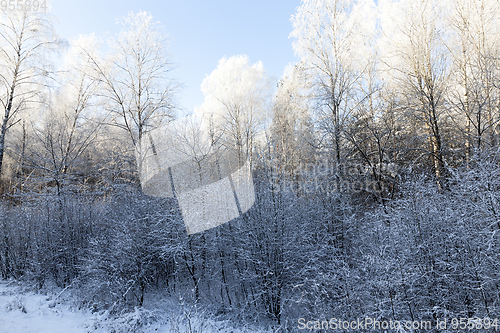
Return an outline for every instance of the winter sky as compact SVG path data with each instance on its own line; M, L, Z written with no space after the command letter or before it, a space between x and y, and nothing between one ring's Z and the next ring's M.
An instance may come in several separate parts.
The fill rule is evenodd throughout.
M251 1L233 0L220 1L178 0L159 1L147 0L87 0L83 1L51 0L51 12L57 17L58 21L55 26L59 34L68 40L81 34L89 34L94 32L96 36L105 37L107 33L114 34L120 30L120 26L116 23L116 18L127 15L131 11L137 12L141 10L151 13L155 21L160 21L171 38L170 51L178 67L173 74L184 86L178 97L179 106L183 109L182 114L191 113L194 107L201 104L204 98L200 88L203 79L215 69L220 58L243 54L249 55L251 64L261 60L269 76L279 78L288 63L295 61L291 41L288 37L292 29L290 18L300 4L300 0L255 0Z

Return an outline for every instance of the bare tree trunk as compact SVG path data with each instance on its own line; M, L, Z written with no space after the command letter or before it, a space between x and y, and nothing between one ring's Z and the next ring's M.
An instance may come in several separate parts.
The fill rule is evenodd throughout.
M436 111L436 106L431 101L429 119L429 124L427 124L430 144L431 150L431 158L433 166L435 177L436 175L436 180L440 189L444 189L445 187L444 181L445 176L443 159L442 148L442 141L439 129L439 125L437 120ZM432 101L432 95L430 100Z
M19 62L18 62L15 70L13 79L12 84L10 88L7 106L6 106L3 119L2 124L0 131L0 177L3 170L3 162L5 151L5 141L6 135L8 128L8 123L10 119L11 115L12 108L17 79L19 67Z

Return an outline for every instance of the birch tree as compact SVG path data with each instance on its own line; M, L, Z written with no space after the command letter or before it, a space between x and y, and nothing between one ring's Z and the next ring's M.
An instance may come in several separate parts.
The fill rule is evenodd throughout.
M123 129L129 137L138 157L138 170L141 170L142 157L141 139L148 131L166 121L173 118L175 93L179 86L170 74L175 67L167 50L168 40L159 23L154 21L150 13L142 12L136 13L132 12L127 16L120 19L123 29L116 38L111 41L113 55L104 62L94 57L94 63L104 85L106 96L109 102L109 110L113 125Z
M293 45L295 52L300 58L308 75L313 99L316 104L313 120L318 129L316 147L327 155L327 164L333 166L324 177L323 183L327 186L322 201L329 211L328 234L333 235L330 239L340 247L344 247L345 226L343 221L341 185L344 181L344 167L348 150L344 133L347 124L357 111L359 104L365 97L361 88L369 61L366 55L372 53L370 41L375 30L375 7L371 1L333 0L304 0L292 18L293 30L290 37L295 38ZM335 185L330 189L330 183Z
M343 139L342 132L345 123L352 115L359 100L364 98L357 88L368 63L364 55L371 53L368 41L371 37L369 33L375 31L374 16L374 4L368 1L334 0L310 0L303 2L291 20L293 25L293 30L290 36L296 39L293 44L295 53L300 57L304 64L305 69L309 74L311 87L317 104L317 115L316 120L320 129L326 133L329 140L324 144L331 149L333 160L337 167L337 176L341 172Z
M297 65L288 65L282 78L279 82L277 91L272 108L272 123L270 127L268 156L272 164L270 167L274 169L274 174L279 178L273 181L283 182L286 187L286 181L291 181L296 191L299 189L299 181L301 166L311 162L314 154L313 145L313 132L308 98L308 94L306 74L298 63Z
M44 13L38 12L26 12L11 11L0 15L0 112L1 116L0 131L0 172L4 171L4 157L6 150L6 139L10 128L20 121L21 113L34 106L34 103L42 101L42 94L45 90L44 85L52 68L48 60L49 51L55 50L62 43L53 30L51 17Z
M65 55L60 73L58 78L61 85L46 108L38 114L39 121L33 122L34 135L36 139L33 144L28 147L29 152L28 164L31 168L48 176L49 180L54 182L59 196L65 178L70 173L78 170L76 161L81 160L85 152L95 141L99 130L102 125L104 115L98 111L102 105L97 92L100 87L100 83L95 74L91 56L96 53L100 46L98 40L92 36L80 36L72 45Z
M381 20L384 34L381 44L381 50L383 50L382 60L386 65L386 70L390 73L393 84L398 86L398 92L405 101L407 110L413 114L413 120L423 125L425 130L416 134L426 136L428 143L428 149L423 148L430 159L433 172L439 187L444 188L445 170L444 152L445 146L443 140L442 125L445 108L445 100L450 69L447 51L442 41L445 39L442 13L446 11L446 6L433 1L423 0L415 2L400 1L386 2L381 5L384 13Z
M453 115L456 123L464 135L466 160L470 161L473 149L482 150L486 147L495 147L498 141L496 128L500 119L497 114L498 106L498 65L499 47L498 43L500 27L500 6L497 1L479 0L472 1L458 1L454 2L447 21L451 37L447 43L453 60L453 68L452 85L449 98L450 103L453 108Z
M270 88L270 82L264 70L263 64L260 62L250 65L248 56L242 55L229 58L222 58L214 71L204 79L201 88L206 100L197 111L208 125L208 130L217 133L215 137L221 137L226 147L236 151L240 164L251 155L257 133L261 129L265 119Z

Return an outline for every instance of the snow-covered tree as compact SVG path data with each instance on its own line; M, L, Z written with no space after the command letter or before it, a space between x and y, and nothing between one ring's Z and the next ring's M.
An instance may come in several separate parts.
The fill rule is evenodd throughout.
M463 139L465 143L465 151L467 162L471 159L474 149L482 150L487 147L496 147L498 139L497 126L500 119L496 112L499 95L499 81L498 62L500 50L498 43L500 27L500 6L497 1L479 0L475 1L454 1L446 21L450 36L447 42L453 62L453 69L450 81L451 89L448 97L455 123L463 134Z
M268 140L266 149L269 165L273 170L274 175L279 177L273 181L280 181L285 180L284 186L292 185L297 190L301 167L312 161L314 153L313 145L314 135L310 112L309 92L306 74L300 66L291 64L285 68L285 72L278 84L276 95L273 101L273 106L271 110L271 125L268 130L269 132L266 136Z
M99 49L99 42L94 36L81 36L74 41L64 57L63 64L59 72L59 88L54 94L47 107L38 112L38 121L32 122L34 135L31 146L27 147L27 152L23 149L19 152L22 160L26 160L26 166L36 172L45 175L48 181L54 181L59 195L65 177L71 172L82 171L85 164L82 158L87 149L96 141L98 129L102 126L104 115L98 110L103 106L102 101L98 97L98 89L101 88L98 78L95 74L92 57Z
M52 17L45 13L39 12L10 11L0 14L0 112L1 116L0 131L0 174L4 168L3 162L6 149L6 139L9 129L19 122L21 114L34 106L34 103L39 103L45 100L43 93L48 93L44 86L48 83L47 79L53 68L48 60L49 52L57 48L61 43L52 26Z
M398 92L404 100L406 110L412 114L413 122L423 124L424 131L419 130L416 134L427 138L428 144L427 148L419 148L426 150L431 161L432 169L440 186L444 188L445 168L442 120L445 109L445 100L450 70L448 52L443 42L446 37L443 29L444 21L443 15L447 11L446 4L434 1L387 1L380 4L382 14L381 23L384 34L380 46L382 61L386 66L384 71L390 75L389 84L398 87Z
M371 1L333 0L309 0L302 2L296 13L292 18L293 30L290 36L295 39L293 44L295 52L302 60L303 66L308 75L317 105L317 114L316 119L319 127L328 135L329 139L326 144L331 149L333 160L340 169L343 145L342 131L346 122L353 114L359 101L364 98L360 88L363 75L370 61L370 56L373 52L370 41L376 31L375 18L376 9Z
M216 69L204 79L201 88L206 100L196 111L204 119L206 130L216 136L221 137L226 147L235 150L241 163L251 155L259 129L261 130L267 115L268 101L270 90L270 82L265 72L261 61L250 65L248 56L243 55L220 59Z
M177 91L178 85L171 75L174 65L167 50L168 40L159 23L154 21L150 13L142 12L136 13L132 12L119 20L123 28L116 38L111 40L112 55L108 59L100 60L94 57L94 65L104 84L105 94L109 101L109 109L114 125L125 130L131 141L138 159L138 170L141 170L143 152L141 148L141 139L148 131L173 118L175 92Z

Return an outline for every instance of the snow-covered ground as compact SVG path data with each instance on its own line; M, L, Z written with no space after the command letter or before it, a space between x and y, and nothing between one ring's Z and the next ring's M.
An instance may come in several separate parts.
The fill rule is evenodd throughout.
M26 292L21 292L20 288L13 282L8 283L0 280L0 333L83 333L88 331L87 328L91 326L95 319L93 315L86 311L75 309L69 305L65 304L58 304L52 301L50 297L43 295Z
M250 327L236 329L227 322L207 320L201 316L199 308L185 305L173 304L171 300L163 298L159 295L149 295L149 302L153 307L141 309L116 317L110 318L106 313L102 314L92 313L75 305L77 303L66 291L55 290L47 295L30 292L20 286L14 281L9 282L0 280L0 333L104 333L115 332L119 333L134 332L148 333L153 332L206 332L239 333L258 332L259 330Z

